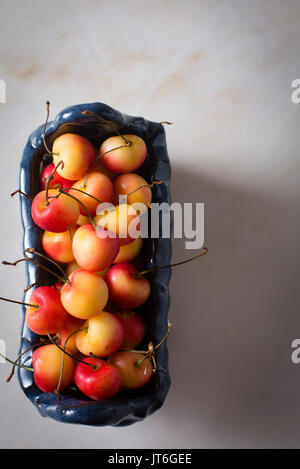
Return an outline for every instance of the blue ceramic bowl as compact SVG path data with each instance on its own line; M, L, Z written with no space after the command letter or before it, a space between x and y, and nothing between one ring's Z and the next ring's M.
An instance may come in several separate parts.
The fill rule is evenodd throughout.
M160 408L165 400L170 384L168 369L168 353L165 341L157 351L156 357L159 370L147 386L135 391L123 391L111 401L92 401L78 391L72 388L63 392L59 401L53 393L43 393L35 385L32 373L23 369L19 369L18 377L21 388L42 416L48 416L60 422L100 426L126 426L142 420ZM56 137L67 132L77 133L87 138L97 147L105 139L114 134L113 129L117 129L122 133L132 133L140 136L147 142L148 156L138 172L149 182L153 180L162 180L165 184L153 186L153 202L170 202L170 165L167 152L164 128L161 126L151 135L157 124L138 117L125 115L102 103L93 103L71 106L65 109L47 127L46 138L50 146ZM148 334L141 349L145 349L149 340L157 344L166 333L169 302L168 285L171 273L169 269L163 269L148 277L152 284L150 299L139 309L147 323ZM23 152L20 175L20 190L33 196L40 191L40 170L48 163L42 139L43 125L32 133ZM171 239L156 239L144 240L144 265L148 268L159 265L169 264L171 257ZM33 248L41 250L41 231L34 223L31 216L31 202L26 198L21 196L21 215L24 232L23 248ZM27 285L37 282L48 281L52 283L56 280L33 264L27 262L26 269ZM30 331L23 320L20 352L38 342L39 337ZM28 352L24 357L24 364L31 366L32 352ZM82 115L83 110L91 111L102 118ZM24 295L24 301L28 301L32 290Z

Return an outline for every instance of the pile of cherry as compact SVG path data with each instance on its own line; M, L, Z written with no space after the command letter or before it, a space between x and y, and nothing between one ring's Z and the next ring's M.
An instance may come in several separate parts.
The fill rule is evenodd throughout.
M26 304L25 320L29 329L40 336L40 341L32 347L32 369L23 365L20 356L13 362L14 366L19 366L33 371L35 383L41 391L59 393L74 383L83 394L93 400L110 399L122 389L132 389L146 386L156 370L155 351L167 336L154 346L151 342L147 351L139 351L135 349L143 340L146 332L145 319L134 310L146 302L150 294L151 284L144 274L148 271L139 272L131 263L141 251L143 242L139 231L140 223L139 215L150 206L152 196L151 185L135 172L141 165L147 156L147 148L144 140L135 135L118 135L108 138L101 144L98 154L92 144L85 138L77 134L67 133L56 138L50 151L44 139L46 150L53 156L53 162L45 167L41 175L41 191L33 198L31 209L32 217L37 226L43 230L42 239L43 252L27 249L30 254L26 259L55 274L59 280L55 285L29 286L29 289L35 287ZM53 271L39 262L40 257L56 265ZM104 203L111 204L111 208L98 211ZM106 311L108 302L112 306L113 312ZM139 211L133 207L136 203L140 204ZM16 265L19 261L12 263L5 261L4 264Z

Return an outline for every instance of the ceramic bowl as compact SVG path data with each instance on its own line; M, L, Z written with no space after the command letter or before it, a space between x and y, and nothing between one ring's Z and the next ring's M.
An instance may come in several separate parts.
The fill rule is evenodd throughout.
M166 341L157 351L158 372L146 387L133 391L122 391L114 399L105 401L91 401L77 390L71 388L61 393L61 401L53 393L43 393L35 385L32 372L20 368L18 372L20 386L26 395L42 416L47 416L61 422L99 426L126 426L142 420L160 408L165 400L170 384L168 369L168 355ZM90 103L71 106L60 112L54 120L48 124L46 134L47 143L51 146L55 138L67 132L77 133L87 138L98 148L103 140L115 134L114 128L123 133L132 133L140 136L147 142L148 156L138 172L149 182L155 180L162 180L165 184L153 186L153 202L170 202L170 165L167 152L164 128L143 118L125 115L102 103ZM152 286L150 299L138 310L146 318L148 334L140 349L145 349L149 340L157 344L166 333L169 304L168 285L171 273L169 269L164 269L148 276ZM20 190L33 196L40 191L40 171L49 161L49 157L45 156L45 150L42 139L43 124L30 135L23 153L20 174ZM171 239L144 239L144 264L148 268L155 266L169 264L171 257ZM20 196L22 222L24 231L23 248L34 248L41 251L41 231L34 223L31 216L31 202L27 197ZM26 286L36 282L48 281L53 283L54 279L43 270L30 263L26 263ZM30 331L23 320L20 353L40 339ZM30 366L32 358L32 351L24 355L23 363ZM85 109L98 115L100 119L93 116L86 116L81 113ZM24 295L24 300L28 302L32 289Z

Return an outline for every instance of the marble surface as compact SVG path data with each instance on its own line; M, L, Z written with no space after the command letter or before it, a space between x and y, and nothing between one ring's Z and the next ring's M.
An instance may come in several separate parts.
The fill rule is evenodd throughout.
M125 429L101 429L66 426L40 417L15 383L5 384L8 366L0 365L1 419L1 447L54 448L115 448L300 447L300 367L291 363L291 341L300 336L299 243L300 106L291 102L291 81L300 77L299 41L300 37L300 3L295 0L264 0L248 2L239 0L139 1L54 0L50 2L1 0L0 31L0 76L7 84L7 103L0 104L1 192L1 257L11 261L21 256L21 231L17 202L8 196L18 185L19 162L27 135L45 119L44 103L48 98L52 104L52 116L68 105L82 102L101 101L132 115L138 114L155 121L168 120L175 124L167 129L168 147L173 169L172 192L174 201L205 202L205 235L209 250L208 256L173 273L171 285L172 305L169 316L175 328L169 340L172 387L164 407L144 422ZM19 342L20 308L2 303L0 335L7 343L7 354L15 356ZM10 268L2 266L0 270L1 294L21 299L24 282L23 267ZM183 240L174 242L174 260L186 257Z

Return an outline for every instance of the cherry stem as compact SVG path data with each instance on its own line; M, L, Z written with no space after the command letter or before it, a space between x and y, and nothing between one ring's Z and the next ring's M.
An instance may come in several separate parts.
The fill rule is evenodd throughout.
M94 196L86 192L81 189L73 188L75 187L69 187L71 188L66 188L63 190L60 191L73 190L80 192L85 195L92 198L97 201L101 204L104 202Z
M39 263L32 259L26 258L22 258L24 259L20 259L14 262L2 261L3 266L4 265L15 266L19 263L24 261L29 262L30 262L41 268L45 270L52 275L56 277L64 283L69 284L67 285L71 286L71 283L69 279L63 278L56 273Z
M46 101L46 113L47 111L46 120L44 126L43 132L42 135L42 139L46 150L50 155L51 153L51 152L48 147L46 143L45 136L45 134L49 118L50 110L50 102L48 101Z
M56 343L52 338L49 333L47 334L51 342L65 354L69 356L71 358L75 360L88 366L89 366L95 370L98 368L97 366L93 365L82 360L72 355L65 350ZM74 332L74 334L81 331L86 331L89 329L87 328L83 328L85 329L80 329Z
M87 328L83 328L85 329L79 329L75 331L72 332L67 338L64 343L62 361L59 379L57 387L55 391L55 393L57 396L60 401L59 388L60 390L60 388L63 375L64 365L65 360L66 348L67 343L71 337L81 331L87 331Z
M208 248L206 247L202 247L203 251L199 254L183 261L179 262L169 265L162 266L156 267L146 270L142 271L137 274L135 274L135 278L139 278L141 276L145 275L145 274L168 268L170 268L187 263L189 262L205 255L208 253Z
M169 125L173 125L173 123L171 122L165 121L161 121L161 122L156 125L156 126L150 133L147 137L147 139L151 139L149 138L157 131L160 126L164 124Z
M54 176L54 174L59 166L64 167L64 164L62 160L60 160L54 168L53 170L47 179L45 191L46 191L45 206L48 206L49 204L48 195L50 182L51 182Z
M89 355L90 358L99 359L101 359L101 357L96 355L92 352L90 352Z
M68 226L68 231L71 244L72 244L73 241L72 236L71 229L71 225Z
M106 154L121 148L129 147L131 144L131 142L129 142L122 145L120 145L104 152L97 156L93 161L88 167L84 177L83 184L83 188L87 187L86 186L86 179L90 170L94 165L96 161Z
M25 193L19 189L10 194L12 198L13 197L18 193L19 193L24 196L28 198L31 202L33 199L30 195Z
M148 351L136 352L142 353L145 355L139 360L135 363L135 366L138 367L141 365L144 360L148 358L148 362L144 371L144 374L146 374L148 370L151 359L153 363L153 372L155 373L157 370L157 363L155 357L155 352L162 344L167 338L169 336L172 326L172 325L168 320L168 328L167 332L160 342L159 342L155 347L151 341L150 341L148 345Z
M163 338L154 348L156 351L168 337L171 331L172 325L168 320L168 327L167 332Z
M25 369L32 372L34 371L33 368L29 367L26 366L21 364L17 364L18 367ZM5 360L13 365L14 365L15 362L12 360L8 358L0 352L0 356L5 359Z
M132 195L136 192L143 188L152 188L156 185L164 184L163 183L163 181L153 181L152 183L148 184L149 183L143 184L141 185L132 191L127 194L123 194L121 195L125 198L127 198ZM122 198L121 199L122 201Z
M29 287L24 288L24 293L27 293L29 290L37 285L40 285L40 283L46 283L48 286L48 280L40 280L39 282L35 282L30 284L30 285L27 286ZM56 286L54 285L49 285L52 287L56 289L57 290Z
M15 368L18 364L18 362L24 354L38 346L40 344L37 344L33 345L28 348L17 357L13 365L11 372L8 377L7 376L6 382L9 382L12 378L14 376Z
M2 297L0 297L0 301L1 300L13 303L22 305L35 308L39 309L40 307L41 306L34 304L36 305L32 304L31 304L19 301L6 298Z
M58 268L63 275L66 281L67 279L66 274L60 265L52 259L45 255L37 251L33 248L27 248L25 251L25 253L31 253L36 255L48 261L53 264L56 268Z
M128 146L132 145L131 144L131 142L127 139L125 135L123 135L116 129L111 125L109 121L105 121L105 124L109 125L115 133L123 139ZM95 117L102 122L103 122L103 118L95 113L92 112L87 110L85 110L80 113L83 115L89 115Z
M12 378L14 374L15 370L15 367L18 366L18 362L22 357L24 355L31 350L32 350L42 345L46 344L47 340L43 338L40 338L40 342L31 346L22 352L16 359L14 363L10 374L6 380L6 382L9 382Z
M53 155L58 155L55 153L51 152L51 151L48 147L46 141L46 137L45 135L48 123L50 112L50 103L47 99L46 104L46 113L47 111L46 119L43 130L42 135L42 137L43 143L48 154Z

